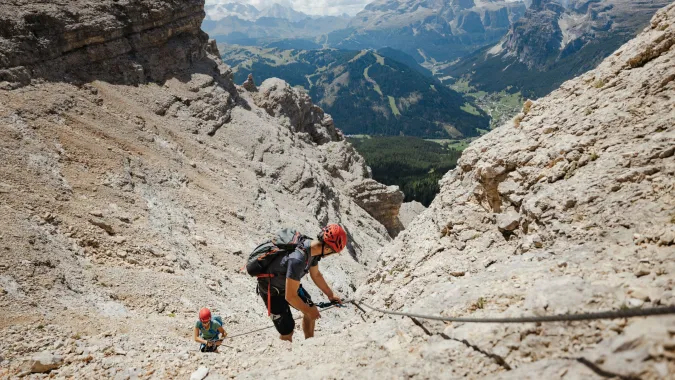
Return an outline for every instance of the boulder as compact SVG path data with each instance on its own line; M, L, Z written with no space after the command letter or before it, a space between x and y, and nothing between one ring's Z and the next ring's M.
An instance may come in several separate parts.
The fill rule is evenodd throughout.
M32 356L26 363L26 369L31 373L47 373L51 371L60 367L63 363L63 357L59 355L55 355L47 352L42 352Z
M399 218L399 212L405 195L399 190L398 186L387 186L371 179L364 179L364 180L351 186L348 191L350 196L354 199L356 203L384 226L392 237L396 237L404 228Z
M406 202L401 205L399 212L399 219L404 227L405 228L420 214L427 208L424 205L416 201L412 201L410 202Z
M190 379L191 380L201 380L205 378L209 375L209 369L206 367L199 367L199 369L191 374Z
M89 219L89 222L93 225L102 229L109 235L115 235L115 231L112 225L104 220L103 219L93 218L94 219Z
M195 238L195 240L198 244L206 246L207 245L207 241L205 237L198 235L196 235Z
M519 227L520 223L520 216L518 213L511 211L503 214L499 214L497 217L497 223L499 230L503 232L508 231L513 231Z
M257 93L254 98L256 105L266 110L269 115L279 118L283 117L287 118L294 132L301 132L308 133L316 144L320 145L332 141L339 141L343 139L338 133L330 116L325 114L321 108L313 104L310 97L305 93L293 88L286 82L277 78L271 78L264 81L259 88Z
M249 74L247 79L242 85L242 87L246 90L250 92L257 92L258 90L256 85L252 74Z

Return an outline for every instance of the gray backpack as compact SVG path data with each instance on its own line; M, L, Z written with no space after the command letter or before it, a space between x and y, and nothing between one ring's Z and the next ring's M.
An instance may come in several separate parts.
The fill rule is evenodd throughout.
M301 246L308 237L303 235L294 229L285 228L279 231L273 239L263 243L256 247L250 255L246 265L246 269L249 275L256 277L264 273L268 267L277 257L293 252L299 246Z

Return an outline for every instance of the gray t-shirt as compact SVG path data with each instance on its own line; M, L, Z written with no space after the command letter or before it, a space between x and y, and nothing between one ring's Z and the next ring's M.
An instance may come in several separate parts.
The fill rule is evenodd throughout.
M278 295L276 290L272 289L272 296L280 295L283 296L285 292L285 283L287 278L299 281L309 272L309 268L317 266L322 257L318 256L311 256L310 251L311 239L307 239L303 244L304 250L298 248L289 254L282 255L274 260L269 266L267 272L275 275L271 280L271 285L278 290ZM267 293L268 283L269 278L261 278L259 281L259 291L265 294Z

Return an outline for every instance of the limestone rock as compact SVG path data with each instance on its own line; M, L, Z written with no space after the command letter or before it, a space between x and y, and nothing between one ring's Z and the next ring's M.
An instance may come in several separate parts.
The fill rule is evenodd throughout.
M242 87L246 90L250 92L257 92L258 90L256 85L252 74L249 74L247 79L242 85Z
M444 175L439 194L429 207L396 238L391 246L382 250L377 268L357 293L367 303L392 310L424 310L427 314L463 316L479 313L483 316L547 315L644 307L647 302L664 304L670 293L656 291L610 292L621 283L628 289L667 289L673 266L653 263L673 256L672 247L661 242L671 228L675 161L659 156L675 145L675 114L670 99L675 96L675 3L659 11L645 31L617 51L594 70L563 84L558 90L532 104L515 129L511 123L497 128L474 142L462 154L457 169ZM504 359L512 367L536 377L548 377L543 373L574 346L598 353L589 360L605 370L623 368L621 375L660 378L656 367L671 359L644 360L648 348L668 344L662 326L675 326L675 317L641 319L637 341L622 342L611 328L591 324L569 327L560 335L555 326L544 324L532 330L525 326L484 327L477 324L454 326L448 336L462 339L491 352L508 353L500 343L515 336L519 341ZM476 373L476 366L460 376L503 377L502 369L487 369L485 373ZM433 336L446 327L430 321L419 320ZM472 366L464 358L452 367ZM384 322L369 323L371 332ZM419 331L414 324L403 332ZM465 277L452 275L466 270ZM575 163L586 157L584 166ZM669 173L668 179L658 173Z
M498 214L497 218L497 222L499 230L504 231L513 231L519 227L520 219L520 215L517 213L512 211L504 214Z
M387 186L379 183L371 179L366 179L361 182L353 185L350 189L350 195L356 202L360 206L383 225L387 228L390 236L395 237L405 228L399 219L399 211L405 195L395 186Z
M107 233L110 235L115 235L115 231L112 225L105 221L106 220L98 219L90 219L89 222L93 225L102 229Z
M63 357L61 356L45 352L43 352L34 355L27 363L27 368L30 373L46 373L58 368L63 365Z
M648 275L652 272L651 271L646 265L639 265L638 269L635 271L635 275L636 277L640 277Z
M635 298L629 298L627 302L628 306L632 308L638 308L644 305L645 301Z
M416 201L409 202L404 202L401 206L399 212L399 219L404 227L404 228L408 226L414 219L426 209L422 204Z
M191 380L201 380L205 378L209 375L209 368L205 367L199 367L199 369L191 374L190 379Z
M206 246L207 245L207 241L205 237L197 235L195 236L195 240L198 244Z
M338 141L344 139L337 132L330 116L325 114L322 109L312 103L310 97L305 93L293 88L286 82L277 78L271 78L266 80L260 85L259 90L254 99L257 105L267 111L271 116L287 118L291 126L295 132L299 132L308 133L316 144L324 144L331 141Z
M142 83L149 79L160 80L176 69L188 67L193 59L203 57L203 48L208 38L199 28L204 15L203 0L190 0L179 3L171 0L145 0L133 2L120 2L109 0L98 2L96 7L88 6L89 0L63 2L46 7L39 3L21 0L1 5L0 34L12 37L3 41L3 48L0 54L0 81L25 85L33 78L44 78L50 80L61 80L65 78L78 78L85 81L94 78L126 83ZM38 22L19 22L26 18L42 21Z
M343 178L347 181L352 180L360 180L366 178L372 178L372 173L370 169L366 164L365 160L361 155L357 153L353 146L345 140L328 144L323 146L326 159L323 166L334 178Z

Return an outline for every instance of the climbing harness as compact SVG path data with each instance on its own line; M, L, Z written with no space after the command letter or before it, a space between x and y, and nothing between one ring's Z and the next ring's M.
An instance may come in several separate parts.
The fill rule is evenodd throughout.
M551 322L577 321L588 320L613 319L653 316L675 314L675 305L656 308L634 309L628 309L588 313L541 316L532 316L508 318L479 318L457 317L448 317L391 311L374 307L362 302L349 301L363 311L364 311L359 305L384 314L405 316L413 318L452 322L483 323L518 323Z
M318 306L322 308L325 308L329 306L335 305L335 301L329 303L327 302L323 302L316 304L312 301L311 297L301 285L300 286L298 291L298 295L310 306ZM268 281L267 290L267 301L268 317L273 319L271 311L271 289L272 291L271 281ZM263 278L268 278L270 279L276 276L273 274L261 274L256 276L258 279ZM277 288L276 288L278 293L279 292Z
M268 278L267 295L267 301L268 317L272 318L271 309L271 280L274 276L274 274L260 274L256 276L259 279L264 278Z

